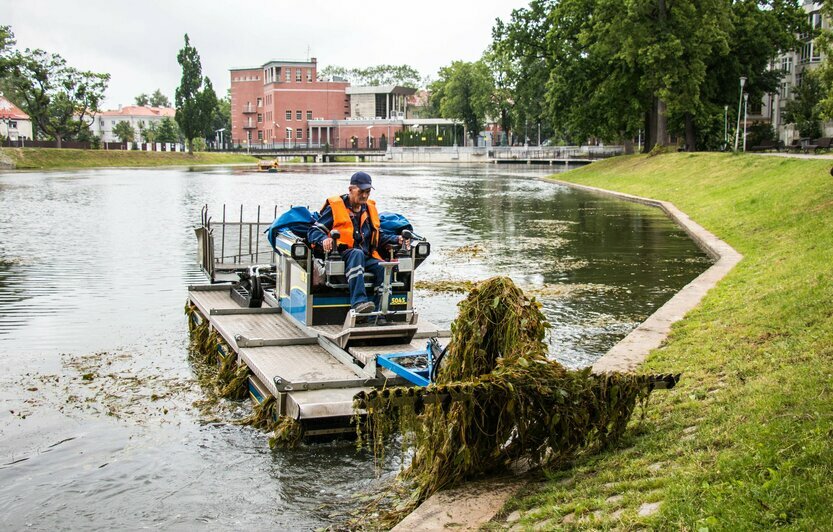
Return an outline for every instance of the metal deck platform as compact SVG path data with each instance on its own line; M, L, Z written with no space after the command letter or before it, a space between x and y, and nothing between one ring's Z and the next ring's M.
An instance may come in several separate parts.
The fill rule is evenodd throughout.
M396 331L404 327L416 328L412 342L389 345L341 347L345 331L338 325L306 327L300 326L291 318L273 307L242 308L231 298L229 284L190 286L188 300L228 344L241 362L247 365L254 377L254 385L258 390L273 395L278 401L280 414L302 421L343 418L345 428L354 414L353 398L357 393L386 385L405 384L400 377L375 365L375 355L381 353L398 353L425 349L428 337L450 337L449 333L422 319L412 326L394 324L381 326L366 326L353 328L354 337L363 338L362 333L370 333L375 338L384 338L384 330Z

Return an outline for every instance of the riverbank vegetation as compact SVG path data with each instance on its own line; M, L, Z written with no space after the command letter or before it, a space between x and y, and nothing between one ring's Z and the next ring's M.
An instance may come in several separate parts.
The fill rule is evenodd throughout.
M745 256L741 262L673 330L665 345L652 353L640 372L684 374L676 389L652 397L645 419L633 421L618 444L602 454L575 462L570 468L548 472L544 481L531 483L527 492L510 502L503 515L517 527L655 529L829 529L833 524L833 385L833 283L830 276L833 216L833 179L830 175L830 161L716 154L671 154L653 157L635 156L602 161L558 176L569 181L670 201Z
M213 165L244 163L258 164L257 158L243 154L204 152L196 152L192 154L180 152L148 152L142 151L108 150L55 149L45 148L1 148L0 153L0 162L5 161L17 169L49 169L72 168L113 167L147 167L170 166Z

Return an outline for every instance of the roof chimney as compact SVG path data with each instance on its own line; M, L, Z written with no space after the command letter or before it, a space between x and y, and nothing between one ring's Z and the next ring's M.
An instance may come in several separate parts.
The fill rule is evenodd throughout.
M311 60L312 63L317 63L317 59L316 57L312 57Z

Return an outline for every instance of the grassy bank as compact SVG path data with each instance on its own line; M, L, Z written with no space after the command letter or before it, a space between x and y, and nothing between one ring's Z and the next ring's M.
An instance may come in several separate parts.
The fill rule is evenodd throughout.
M243 154L234 154L199 152L192 155L186 153L168 152L154 152L106 150L49 149L47 148L2 148L0 152L0 159L9 161L18 169L43 169L109 167L138 167L207 165L218 164L248 163L256 164L259 159Z
M743 254L745 259L676 326L666 344L649 356L645 371L683 372L682 382L673 391L654 393L645 420L633 420L629 431L617 447L553 473L507 506L504 516L518 510L509 520L518 527L543 526L557 528L723 530L784 528L798 530L833 529L833 230L833 180L829 173L831 161L716 154L672 154L655 157L635 156L602 161L557 177L565 180L670 201Z

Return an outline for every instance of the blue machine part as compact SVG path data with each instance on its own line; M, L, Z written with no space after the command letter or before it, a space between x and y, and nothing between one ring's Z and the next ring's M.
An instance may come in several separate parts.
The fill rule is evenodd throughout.
M302 324L306 324L306 309L307 299L305 291L293 287L290 291L290 296L288 297L284 296L280 298L280 303L282 308L289 313Z
M431 340L426 345L426 350L401 353L379 354L376 360L378 365L390 370L399 376L418 386L428 386L431 382L431 375L434 361ZM427 357L427 367L423 369L415 369L401 365L399 359L414 357Z

